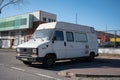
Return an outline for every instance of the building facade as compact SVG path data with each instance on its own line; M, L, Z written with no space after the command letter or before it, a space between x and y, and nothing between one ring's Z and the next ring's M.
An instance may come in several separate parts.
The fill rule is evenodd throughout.
M34 11L36 12L32 12L23 14L10 17L5 18L1 18L0 21L0 48L16 48L17 46L18 45L23 43L29 40L31 35L32 35L36 28L41 24L47 22L55 22L57 19L56 14L54 14L42 11Z

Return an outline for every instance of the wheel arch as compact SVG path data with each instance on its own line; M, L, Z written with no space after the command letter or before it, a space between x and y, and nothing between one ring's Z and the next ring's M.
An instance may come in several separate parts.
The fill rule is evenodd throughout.
M95 52L93 51L91 51L89 55L89 57L92 53L93 54L95 58Z
M55 53L48 53L44 56L46 57L47 56L53 56L55 59L56 61L57 57Z

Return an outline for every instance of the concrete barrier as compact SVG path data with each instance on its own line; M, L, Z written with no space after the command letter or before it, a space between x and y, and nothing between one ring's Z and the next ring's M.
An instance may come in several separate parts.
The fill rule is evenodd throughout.
M111 54L120 54L120 49L114 48L99 48L98 53Z

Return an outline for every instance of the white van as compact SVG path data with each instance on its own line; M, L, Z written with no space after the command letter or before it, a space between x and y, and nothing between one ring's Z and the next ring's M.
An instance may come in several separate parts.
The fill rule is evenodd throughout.
M50 23L46 23L39 25L39 26L34 33L29 41L18 46L16 50L17 51L17 55L16 58L22 61L23 61L24 64L31 64L33 62L42 62L45 67L49 67L53 65L54 64L56 60L69 59L76 59L83 58L83 57L87 58L87 59L92 61L94 58L94 57L98 55L98 44L95 30L94 29L94 28L86 26L74 24L63 22L52 22Z

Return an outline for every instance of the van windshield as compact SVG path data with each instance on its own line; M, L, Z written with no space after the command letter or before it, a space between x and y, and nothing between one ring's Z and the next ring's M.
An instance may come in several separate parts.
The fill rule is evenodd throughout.
M44 40L45 39L50 40L51 36L52 36L53 30L51 29L43 29L41 30L36 30L32 36L31 39L36 39L40 38Z

